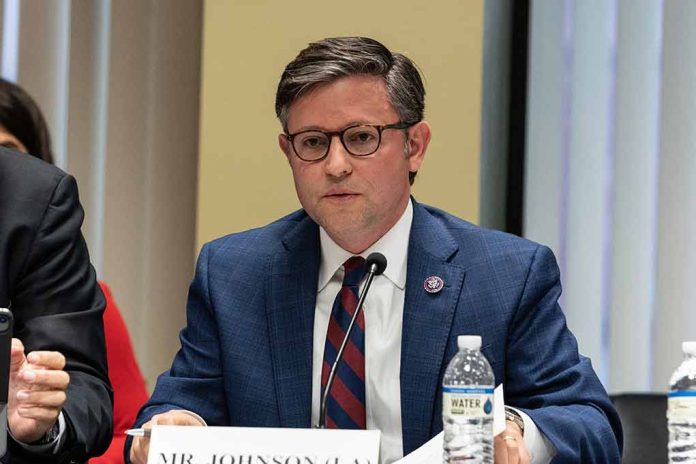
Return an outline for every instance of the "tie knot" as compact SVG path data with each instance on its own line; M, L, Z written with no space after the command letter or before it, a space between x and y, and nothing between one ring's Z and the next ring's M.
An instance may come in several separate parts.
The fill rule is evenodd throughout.
M363 277L365 273L365 259L359 256L353 256L343 263L345 272L343 282L343 286L357 286Z

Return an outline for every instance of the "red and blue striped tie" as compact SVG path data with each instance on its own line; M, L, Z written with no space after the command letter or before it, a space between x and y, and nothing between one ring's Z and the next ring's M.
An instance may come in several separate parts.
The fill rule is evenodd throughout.
M366 429L365 374L364 343L365 339L363 310L361 311L352 330L328 397L326 409L327 413L326 428L353 429ZM345 272L342 287L335 300L328 326L322 371L322 394L325 388L329 373L353 315L357 308L360 281L365 274L364 258L354 255L343 264Z

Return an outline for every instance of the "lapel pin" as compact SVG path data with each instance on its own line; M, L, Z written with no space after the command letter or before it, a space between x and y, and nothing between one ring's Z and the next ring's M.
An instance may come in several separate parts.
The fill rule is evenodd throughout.
M424 280L424 288L426 292L431 293L438 293L443 289L444 285L444 281L438 276L431 276Z

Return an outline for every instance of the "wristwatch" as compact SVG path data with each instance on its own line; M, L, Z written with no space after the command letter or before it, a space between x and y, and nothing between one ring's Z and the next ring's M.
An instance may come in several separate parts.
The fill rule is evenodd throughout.
M34 446L47 445L51 443L58 437L60 430L59 422L60 421L56 420L55 424L48 430L44 436L35 441L29 444Z
M522 418L518 412L511 408L505 405L505 417L506 421L509 421L517 425L521 432L522 436L524 436L524 428L525 430L524 422Z

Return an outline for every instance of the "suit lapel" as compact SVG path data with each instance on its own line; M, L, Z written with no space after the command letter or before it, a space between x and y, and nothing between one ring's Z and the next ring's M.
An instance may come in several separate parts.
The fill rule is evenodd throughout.
M313 330L319 262L319 243L318 226L306 215L283 241L286 250L272 257L270 285L270 303L268 307L268 319L270 342L281 427L310 427L312 391Z
M462 268L448 261L459 250L456 241L425 209L414 201L414 215L409 244L408 265L402 332L401 365L400 381L401 397L402 429L404 454L409 453L429 439L436 393L441 380L445 350L457 302L460 295L465 273ZM440 277L444 282L444 288L436 293L427 293L424 288L425 279L432 276Z

